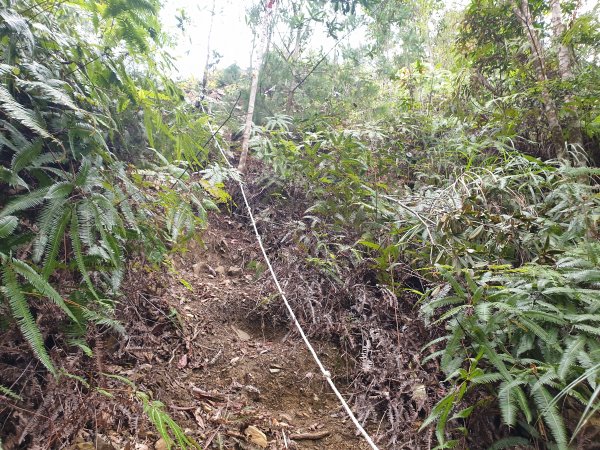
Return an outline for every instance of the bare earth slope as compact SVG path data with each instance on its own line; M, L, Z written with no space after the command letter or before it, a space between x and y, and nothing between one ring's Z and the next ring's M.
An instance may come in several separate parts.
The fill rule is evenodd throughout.
M223 448L245 448L255 427L266 435L270 448L366 449L356 436L354 428L342 411L339 404L320 375L308 351L295 335L284 329L275 330L248 317L257 317L251 310L262 301L278 301L278 298L262 299L257 273L249 269L259 258L258 249L251 236L242 231L231 221L217 218L204 236L204 246L192 244L188 252L175 258L174 270L162 292L172 305L183 312L186 349L166 366L160 399L170 398L171 414L183 423L195 421L195 428L201 431L199 441L205 449L215 442ZM337 349L316 344L326 363L337 364L338 360ZM256 433L257 444L261 442L260 434Z

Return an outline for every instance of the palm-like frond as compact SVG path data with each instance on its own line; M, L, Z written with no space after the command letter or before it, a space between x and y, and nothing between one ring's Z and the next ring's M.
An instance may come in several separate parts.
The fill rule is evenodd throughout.
M40 121L36 117L34 112L19 104L5 87L0 85L0 105L8 117L16 121L45 138L52 138Z
M8 298L10 307L13 315L17 321L21 332L29 344L33 352L51 374L56 374L56 370L45 347L44 340L40 330L32 314L20 284L19 284L14 270L12 264L7 257L2 257L2 272L3 286L0 288L6 298Z

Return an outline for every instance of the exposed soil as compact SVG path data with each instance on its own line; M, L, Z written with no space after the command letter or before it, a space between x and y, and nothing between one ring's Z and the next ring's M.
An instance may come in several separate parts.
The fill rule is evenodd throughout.
M247 440L242 438L248 426L255 426L266 434L270 448L329 449L354 449L367 448L355 434L355 429L348 421L305 347L290 330L273 328L252 313L257 304L268 299L261 298L262 277L248 267L260 258L254 239L238 228L239 224L221 218L215 220L203 237L205 243L191 245L188 252L175 258L175 270L164 289L164 294L172 305L181 310L185 331L186 352L171 361L169 366L163 368L169 380L159 398L170 400L171 411L178 420L202 431L199 440L204 449L216 444L215 448L246 448ZM326 364L334 366L341 363L337 350L330 345L317 344ZM180 280L185 280L193 289L186 288ZM319 439L292 439L295 437L314 437Z
M254 311L260 303L277 300L271 296L264 297L264 275L260 276L259 252L254 238L241 229L241 225L221 216L213 216L209 229L183 253L173 256L171 267L151 270L139 259L132 263L120 317L129 334L124 338L102 329L92 331L87 341L93 343L95 356L92 360L75 349L69 355L54 347L53 359L62 361L66 370L82 378L64 377L57 383L44 374L37 363L23 358L28 349L14 330L3 335L3 341L18 343L11 353L5 347L0 365L0 382L22 393L23 403L0 405L1 436L6 450L15 448L124 449L163 449L159 436L148 422L134 393L139 390L164 403L166 410L203 448L236 449L264 448L264 436L270 449L367 449L326 384L308 352L291 328L273 326ZM314 342L327 367L342 368L345 362L333 344ZM95 370L109 375L92 379L89 386L82 382ZM351 388L339 380L341 389L348 398ZM124 377L136 384L134 388L113 375ZM49 324L44 328L55 334L56 328Z

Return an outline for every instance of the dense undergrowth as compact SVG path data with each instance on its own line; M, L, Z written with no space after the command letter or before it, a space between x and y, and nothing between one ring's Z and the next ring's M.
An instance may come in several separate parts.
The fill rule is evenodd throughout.
M262 126L255 128L252 149L276 173L262 182L263 189L291 209L281 241L296 248L296 257L321 274L321 281L297 280L309 294L295 300L307 323L319 324L312 330L345 341L356 360L355 383L365 393L354 400L365 417L377 418L388 425L385 437L392 447L401 445L402 430L419 423L422 433L434 431L437 448L505 448L518 445L539 448L591 448L598 435L597 419L600 367L598 336L600 297L598 223L600 202L597 183L598 119L598 55L597 8L578 15L577 7L567 2L472 2L463 10L446 10L432 20L433 3L363 3L369 22L370 42L360 49L341 49L342 60L317 61L318 70L299 91L294 78L304 67L296 60L303 33L311 34L300 7L289 21L290 34L281 38L289 52L271 52L263 69L264 85L279 87L285 95L265 95L258 106ZM416 310L433 338L419 349L419 365L403 360L402 342L413 351L414 341L427 337L416 329L412 340L402 332L410 327ZM443 373L433 386L422 368ZM267 218L278 220L271 208L265 208ZM397 302L389 312L390 292ZM430 446L430 440L406 445ZM438 26L432 36L427 27ZM369 289L356 289L361 282Z
M322 122L289 131L289 123L273 127L274 119L254 138L255 151L279 176L286 192L305 191L304 212L297 223L296 243L308 253L306 260L341 287L352 276L348 269L369 266L377 275L377 285L396 294L399 302L410 302L411 295L420 297L415 305L430 328L442 331L422 348L423 363L437 359L450 387L422 423L422 429L434 422L439 448L465 447L470 417L479 408L497 410L504 424L510 426L495 447L550 442L565 449L572 438L585 448L598 430L588 424L597 406L600 351L598 344L599 266L598 227L600 204L594 178L598 171L524 155L501 141L488 137L476 140L459 130L441 129L425 152L406 147L403 155L389 148L390 137L378 127L338 130ZM415 129L415 123L408 120L394 125L393 130ZM371 351L370 339L363 335L361 344L363 357ZM387 317L376 325L393 327L393 318ZM393 414L384 407L390 428L394 426ZM411 138L396 134L393 138L406 143ZM374 393L373 384L361 387ZM391 380L395 375L390 371L384 375Z
M101 353L101 334L126 335L122 286L128 262L135 255L143 255L149 265L160 266L168 253L206 227L207 211L226 198L226 193L211 181L190 182L188 169L205 167L207 154L201 144L211 136L204 126L207 120L184 101L184 94L164 73L170 61L160 52L165 38L157 20L158 1L6 2L0 6L0 106L0 247L1 277L0 332L8 338L16 324L29 346L29 350L47 371L45 384L48 396L56 395L53 379L78 379L85 390L102 392L99 374L83 377L74 374ZM137 396L153 423L159 420L161 433L175 432L179 441L191 445L179 429L145 393ZM9 376L0 387L3 400L20 401L23 382ZM2 362L4 376L28 359L26 354L5 349ZM88 356L80 367L67 367L61 353ZM15 445L25 445L31 439L23 428ZM36 405L36 398L29 398L26 404ZM11 409L2 407L3 418Z
M291 24L287 58L279 47L265 58L264 93L259 100L251 144L261 171L253 174L253 199L281 273L297 291L289 294L312 335L334 339L356 364L345 375L358 393L352 399L360 420L383 424L375 432L383 445L448 448L506 448L520 445L535 448L589 448L598 438L598 398L600 394L600 272L598 168L598 21L592 12L573 17L566 31L545 18L559 2L473 2L463 13L448 12L433 43L427 32L431 11L427 2L333 2L335 9L350 14L360 4L374 36L369 48L345 49L339 60L310 54L304 62L298 55L311 20L324 22L332 35L346 26L320 2L296 3L282 15ZM209 161L208 117L184 100L184 92L165 75L172 66L162 49L167 42L157 18L159 1L5 1L0 6L0 249L1 277L0 332L27 344L2 354L2 364L21 368L52 394L31 402L41 408L60 392L60 379L101 399L106 381L99 363L105 336L127 334L135 325L123 280L132 274L127 264L140 257L144 267L160 267L169 252L180 250L206 226L207 211L230 199L222 183L232 173ZM163 405L125 379L111 380L131 387L134 399L172 445L195 446L163 411ZM217 80L230 114L235 109L228 97L239 99L240 71L232 81ZM1 399L18 402L21 375L13 371L9 383L0 384ZM267 284L262 304L283 316ZM391 59L383 55L400 35L403 50ZM421 434L403 443L403 429L420 429ZM67 365L67 356L76 354L85 370ZM15 446L33 442L25 428ZM39 361L45 369L27 372L31 361ZM66 443L75 428L56 438Z

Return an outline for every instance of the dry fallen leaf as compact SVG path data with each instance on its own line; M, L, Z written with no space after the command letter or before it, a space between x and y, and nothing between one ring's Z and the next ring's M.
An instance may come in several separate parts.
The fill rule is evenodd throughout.
M198 407L194 412L194 417L198 426L203 431L206 427L205 422L202 416L202 412L203 412L202 408Z
M251 337L249 334L242 330L232 325L231 326L232 330L235 332L240 341L247 341L251 339Z
M179 360L177 367L181 369L186 367L188 363L188 358L187 354L183 354Z
M262 448L266 448L268 445L267 437L261 430L254 426L248 426L245 430L245 434L248 440L254 444Z

